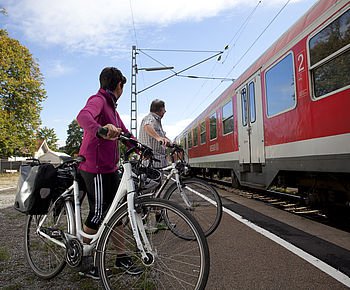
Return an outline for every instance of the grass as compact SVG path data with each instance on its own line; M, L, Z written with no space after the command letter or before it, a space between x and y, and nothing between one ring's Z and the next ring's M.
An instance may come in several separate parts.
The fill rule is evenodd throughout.
M19 172L15 172L17 173L0 173L0 178L17 177L19 176Z
M80 289L85 290L98 289L97 283L96 282L98 281L95 281L90 278L82 278L85 280L80 281L79 286Z
M0 247L0 260L1 262L5 262L9 260L10 259L10 255L7 249L8 248Z
M2 288L0 289L5 290L18 290L22 288L22 286L20 285L8 285L10 286L5 286Z

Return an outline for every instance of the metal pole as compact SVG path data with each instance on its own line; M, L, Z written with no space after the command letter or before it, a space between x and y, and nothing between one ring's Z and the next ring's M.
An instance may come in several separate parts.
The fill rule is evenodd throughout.
M132 134L136 137L137 137L137 99L136 82L137 66L136 61L136 57L137 53L136 50L136 46L132 46L132 62L131 83L131 118L130 129Z

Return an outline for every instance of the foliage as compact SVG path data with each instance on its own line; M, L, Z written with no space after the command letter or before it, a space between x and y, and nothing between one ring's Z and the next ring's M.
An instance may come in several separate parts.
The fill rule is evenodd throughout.
M54 129L49 128L45 127L43 127L39 129L37 133L37 138L41 140L46 140L48 146L51 150L56 151L58 150L58 146L57 145L58 139Z
M119 149L120 163L124 157L126 152L128 149L126 145L122 142L118 142L119 146Z
M67 136L66 145L64 149L65 153L66 153L71 156L78 154L81 145L83 134L83 129L79 126L78 122L74 119L69 125L67 132Z
M10 259L10 255L7 249L8 248L2 247L0 247L0 261L8 261Z
M67 135L66 146L59 149L71 156L77 155L79 152L83 137L83 130L79 125L76 119L74 119L69 125L67 132ZM122 158L127 150L127 149L126 145L121 142L119 142L119 153Z
M41 104L46 99L46 93L43 87L43 78L38 65L27 48L23 46L16 40L9 37L6 30L0 29L0 129L0 157L6 157L16 155L32 155L35 149L36 143L36 134L41 122L40 117L40 113L42 109Z
M310 50L310 62L314 67L312 71L314 90L315 96L319 97L341 88L348 86L350 82L350 65L349 50L343 50L350 43L350 12L348 11L335 20L314 36L309 40Z

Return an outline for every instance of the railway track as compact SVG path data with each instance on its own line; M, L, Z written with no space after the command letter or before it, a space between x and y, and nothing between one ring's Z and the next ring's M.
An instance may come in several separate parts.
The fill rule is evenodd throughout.
M211 180L213 179L202 178L215 187L241 196L247 198L256 200L270 205L285 211L322 223L335 228L350 232L350 217L339 219L330 218L325 211L306 204L303 198L294 193L290 193L274 190L262 190L247 188L236 189L231 186L230 182L219 180Z

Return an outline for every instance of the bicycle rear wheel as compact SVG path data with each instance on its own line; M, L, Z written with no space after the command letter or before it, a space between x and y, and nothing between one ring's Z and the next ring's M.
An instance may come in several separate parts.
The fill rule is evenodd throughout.
M70 215L73 211L70 203L64 203L60 206L57 206L50 210L47 215L28 215L25 228L25 256L28 263L37 276L44 279L49 279L54 277L62 271L66 263L65 262L66 248L57 244L45 237L38 235L37 230L40 222L45 218L44 222L40 228L40 230L44 232L58 241L63 242L58 234L60 229L61 230L67 233L72 233L73 229L72 228L73 221L70 217Z
M176 183L173 183L167 190L164 195L164 199L170 200L184 207L199 223L206 237L214 232L220 223L222 216L222 202L220 197L216 190L206 182L193 178L182 180L182 191L186 196L191 206L187 206L181 195ZM177 233L181 236L181 231ZM167 223L172 222L166 220ZM186 239L186 235L182 236Z
M154 232L146 231L152 250L148 261L143 261L130 226L129 218L126 205L119 209L110 220L102 234L97 246L97 261L100 274L101 280L105 289L204 289L208 278L210 261L208 246L204 235L197 222L185 211L180 207L172 202L161 199L145 198L138 198L135 202L136 211L143 219L146 225L149 218L161 211L172 217L173 225L194 238L190 240L181 239L170 230L161 230ZM131 258L135 267L141 269L142 273L137 275L131 275L127 273L127 269L115 269L116 263L116 256L121 253L125 253ZM106 275L106 269L112 269L112 275Z

